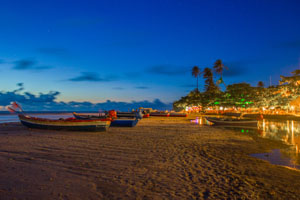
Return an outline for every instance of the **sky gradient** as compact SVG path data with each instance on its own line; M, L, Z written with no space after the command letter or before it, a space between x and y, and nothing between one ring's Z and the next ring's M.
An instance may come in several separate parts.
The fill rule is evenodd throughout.
M270 76L273 84L277 84L281 75L289 75L291 71L300 68L300 1L253 0L233 1L160 0L154 1L66 1L62 0L40 1L1 1L0 14L0 91L14 91L17 83L23 83L23 92L34 94L53 92L59 92L55 101L88 101L96 104L107 100L128 102L135 101L152 101L156 99L169 103L177 100L196 87L196 79L191 76L191 68L196 65L202 69L212 66L217 59L222 59L229 70L224 73L224 80L227 85L240 82L247 82L254 86L261 80L269 87ZM203 90L204 80L199 80L200 89Z

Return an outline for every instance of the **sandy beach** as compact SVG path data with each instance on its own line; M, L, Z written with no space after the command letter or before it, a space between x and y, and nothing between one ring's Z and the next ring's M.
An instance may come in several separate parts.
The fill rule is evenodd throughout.
M281 143L220 128L191 124L188 118L158 118L142 119L135 128L111 128L106 132L71 132L27 129L19 123L0 124L0 199L143 199L284 199L299 199L300 193L300 172L271 164L265 161L250 157L249 154L266 152L270 150L283 147Z

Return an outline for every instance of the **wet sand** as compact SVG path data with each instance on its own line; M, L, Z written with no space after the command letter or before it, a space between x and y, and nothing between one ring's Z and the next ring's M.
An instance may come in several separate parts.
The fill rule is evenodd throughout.
M160 199L299 199L300 193L300 172L280 166L272 165L265 161L250 157L249 154L265 152L274 149L284 147L280 143L223 129L193 124L186 118L150 118L141 120L135 128L111 128L106 132L95 133L77 132L48 131L28 129L18 123L0 124L0 199Z

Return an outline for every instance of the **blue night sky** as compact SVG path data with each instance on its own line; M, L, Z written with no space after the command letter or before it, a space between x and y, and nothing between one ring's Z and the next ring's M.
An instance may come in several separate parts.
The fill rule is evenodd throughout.
M280 1L272 0L245 0L227 1L215 0L205 1L187 0L127 1L123 0L97 1L51 0L21 1L1 1L0 12L0 89L3 93L18 89L17 83L24 88L19 94L27 92L36 95L56 90L60 93L55 101L88 101L94 103L103 102L107 100L129 102L159 99L163 102L169 103L180 98L196 87L196 79L191 76L191 69L195 64L201 68L212 67L215 60L221 59L229 69L224 75L226 85L239 82L247 82L255 86L259 80L269 86L270 75L274 84L278 84L279 75L289 75L291 71L300 68L300 1L284 0ZM203 91L204 81L200 78L200 86Z

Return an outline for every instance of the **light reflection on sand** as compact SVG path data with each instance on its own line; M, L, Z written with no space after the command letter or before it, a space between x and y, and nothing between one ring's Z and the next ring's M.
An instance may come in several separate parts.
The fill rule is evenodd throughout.
M264 138L281 141L290 146L289 148L278 150L279 152L276 150L272 151L270 154L272 158L272 162L277 159L276 163L288 163L286 164L281 164L288 167L295 168L294 165L300 165L300 149L299 151L300 145L300 121L287 120L285 121L281 120L281 121L278 120L276 121L264 119L264 120L258 122L258 126L254 128L252 127L246 127L224 126L218 126L224 128L228 128L241 133L245 133L256 134ZM213 125L207 121L204 116L200 116L190 122L202 125ZM287 164L290 162L295 164ZM270 157L269 155L265 157ZM290 161L285 160L289 159Z
M298 164L292 159L283 154L280 149L275 149L270 152L266 153L251 154L250 156L264 160L265 160L271 163L272 164L279 165L294 169L300 170L300 165Z

